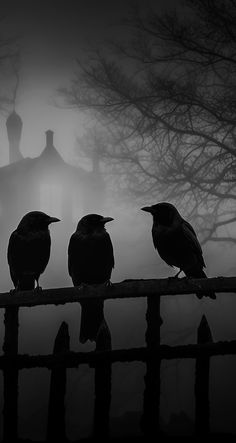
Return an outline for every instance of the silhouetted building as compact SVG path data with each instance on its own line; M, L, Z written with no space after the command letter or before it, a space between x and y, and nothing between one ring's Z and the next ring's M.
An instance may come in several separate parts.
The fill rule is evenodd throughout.
M14 227L26 212L33 210L42 210L60 218L64 221L73 223L86 213L99 211L103 202L104 184L102 177L98 170L89 172L82 168L68 164L63 159L55 147L53 141L53 131L50 130L46 131L46 145L42 152L38 157L32 158L24 158L20 151L20 143L22 127L22 121L19 115L14 110L9 116L6 123L9 142L9 165L0 168L0 228L2 229L9 224L9 220Z
M9 143L9 162L10 164L18 161L23 159L23 157L20 151L20 142L22 130L23 123L21 118L13 109L13 111L8 117L6 123L8 137Z

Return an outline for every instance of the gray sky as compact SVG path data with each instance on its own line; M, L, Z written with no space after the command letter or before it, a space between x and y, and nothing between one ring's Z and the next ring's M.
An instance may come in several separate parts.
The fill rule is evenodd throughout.
M55 145L66 160L72 160L75 136L83 131L84 127L83 115L75 112L57 108L52 104L56 89L67 84L73 74L76 58L82 56L85 46L90 43L103 44L104 39L121 32L116 25L127 10L127 1L84 0L51 2L35 1L28 2L21 0L17 2L6 1L5 6L6 15L5 28L9 34L20 34L21 56L20 84L16 107L23 120L23 129L21 149L24 156L37 156L45 146L45 130L50 129L55 131ZM114 245L116 265L112 275L112 281L119 281L128 278L158 278L172 275L172 271L161 261L153 247L151 237L151 220L137 208L130 213L114 205L108 214L115 218L115 223L108 228ZM196 337L196 329L200 321L201 315L206 313L215 334L214 340L232 339L235 328L235 299L228 294L226 303L220 296L215 303L204 299L201 305L194 295L175 298L165 297L161 304L164 321L163 332L163 342L173 344L176 332L190 329L194 332L186 339L192 342ZM79 350L78 335L80 310L78 305L69 304L62 307L21 309L20 351L32 353L51 352L55 336L61 321L69 322L72 350ZM111 329L114 348L144 345L146 300L138 300L106 302L106 316ZM177 365L162 365L165 376L162 387L162 406L164 417L168 418L170 411L179 412L183 410L193 415L193 380L194 368L191 361L191 368L179 371ZM29 426L29 434L24 437L32 437L29 423L34 428L38 422L39 434L46 425L40 414L44 410L45 420L49 377L44 374L24 371L21 380L21 429ZM126 365L121 367L115 366L119 376L114 375L112 414L119 415L128 410L142 409L142 398L144 367L134 374L133 367ZM86 413L87 404L93 400L93 391L86 393L92 382L91 374L81 369L69 377L70 383L68 390L67 405L71 415L75 414L74 423L78 426L76 413L81 404ZM223 275L229 260L234 261L234 251L218 248L217 254L211 246L204 249L208 276ZM234 416L235 394L228 405L230 388L223 385L217 391L218 398L212 414L213 419L221 426L220 416L222 401L226 410L225 415L233 428L235 420ZM58 278L58 270L55 265L57 259L55 245L56 229L52 233L53 246L49 265L41 280L43 287L51 286L51 279ZM8 147L5 124L5 115L0 120L0 166L8 163ZM2 257L2 271L9 279L2 288L7 289L12 286L5 257L5 251L1 251ZM72 282L68 276L65 249L63 258L64 262L60 278L66 286ZM160 8L181 3L177 0L160 0L155 2ZM85 400L78 405L80 398L85 393L77 391L86 386ZM189 384L183 396L181 380ZM40 380L37 393L33 388L38 375ZM29 391L27 397L22 394L25 385ZM215 377L221 377L221 367ZM222 321L222 316L227 317L227 323ZM76 428L73 437L77 437L78 433ZM235 372L234 365L230 371ZM89 344L88 350L94 347Z
M81 57L87 45L94 44L102 46L105 40L124 32L118 25L122 17L127 16L128 2L123 0L118 2L105 0L99 1L92 0L47 2L43 1L28 1L22 0L2 3L2 9L6 16L4 29L9 35L20 35L21 60L20 83L17 97L16 108L24 122L21 146L23 156L34 156L39 154L43 148L45 143L44 131L50 128L55 131L55 144L66 160L72 159L75 135L83 131L84 125L83 116L73 111L59 109L53 106L57 87L67 85L76 67L76 58ZM8 150L5 125L5 116L0 121L0 166L8 163ZM161 8L179 3L172 0L165 1L160 0L156 3Z
M15 34L20 36L21 61L20 82L17 98L16 109L22 117L24 123L21 147L24 156L33 156L39 154L44 146L44 131L51 127L55 132L55 143L58 149L66 159L71 156L76 133L82 131L81 122L82 117L73 112L57 109L52 105L57 87L68 83L75 68L75 58L80 55L82 49L89 41L102 40L110 27L111 22L117 20L115 2L112 9L110 2L101 2L103 8L98 11L95 2L58 2L57 4L40 2L21 2L8 4L5 22L5 28L8 34ZM5 164L8 160L6 133L4 119L2 119L0 164Z

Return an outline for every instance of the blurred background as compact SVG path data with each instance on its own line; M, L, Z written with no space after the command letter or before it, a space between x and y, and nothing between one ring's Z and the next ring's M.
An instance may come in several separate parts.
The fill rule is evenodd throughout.
M9 237L25 213L31 210L42 210L61 219L60 223L51 226L52 247L50 261L39 283L43 288L68 286L72 284L67 271L67 250L69 239L80 217L91 211L115 218L107 227L114 246L115 266L112 276L112 282L138 278L163 278L176 274L159 257L152 245L150 216L140 211L142 206L168 200L177 206L182 216L191 222L201 242L208 276L234 276L236 268L236 216L235 163L236 87L235 78L236 5L235 1L197 0L132 2L86 1L31 2L23 0L19 2L0 2L0 217L1 293L13 289L6 258ZM161 305L163 321L161 342L172 345L196 342L197 328L204 313L207 318L215 341L236 339L235 315L236 305L234 294L219 294L216 301L205 299L199 301L195 295L162 298ZM20 309L20 353L47 354L52 352L55 336L62 321L68 322L72 350L93 350L94 344L79 345L80 305L72 304ZM170 433L191 433L193 429L194 405L194 360L162 362L161 414L162 426ZM111 417L113 435L138 434L143 397L145 364L113 364L113 379ZM20 371L19 404L19 432L21 438L44 439L46 432L47 407L50 371L36 369ZM235 432L235 357L211 358L211 426L214 431ZM76 370L69 370L66 403L68 437L75 439L89 435L93 418L94 374L86 365ZM146 299L112 300L105 303L106 317L111 331L113 349L144 346ZM3 312L0 312L1 345L4 337ZM2 394L2 373L0 383Z

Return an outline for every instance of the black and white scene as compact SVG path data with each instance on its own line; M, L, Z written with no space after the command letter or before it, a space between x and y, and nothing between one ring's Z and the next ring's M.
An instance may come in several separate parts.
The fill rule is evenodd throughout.
M236 49L236 0L107 0L9 1L1 0L0 5L0 357L0 441L6 442L167 441L235 441L236 435Z

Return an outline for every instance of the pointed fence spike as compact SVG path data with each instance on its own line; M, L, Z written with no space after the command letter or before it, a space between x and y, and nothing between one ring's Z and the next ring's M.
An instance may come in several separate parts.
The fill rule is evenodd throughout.
M3 390L4 401L3 414L3 441L16 441L18 430L18 368L12 365L6 368L3 372L4 387ZM16 357L18 353L18 341L19 319L19 308L14 306L5 309L4 324L5 322L5 334L3 348L4 355L10 357Z
M110 360L105 360L102 362L98 362L95 366L95 392L94 413L93 434L93 438L97 441L102 440L106 440L109 438L110 412L111 399L112 379L112 364ZM100 331L96 340L96 351L112 351L111 333L107 324L105 320L104 321L103 326Z
M203 354L196 358L195 381L195 425L196 435L199 437L208 437L210 430L210 414L209 391L209 383L210 361L210 357ZM212 334L207 320L205 315L203 315L197 332L197 344L213 343Z
M57 353L65 352L66 349L69 349L69 343L70 339L69 334L68 325L67 323L63 321L59 329L54 343L54 347L53 352L54 354Z
M66 441L65 420L65 404L66 384L67 368L63 365L57 364L51 371L50 389L49 398L48 415L47 438L48 441ZM62 355L70 351L70 339L67 322L63 322L60 327L57 334L54 344L53 353L55 355L61 354Z
M160 434L159 424L160 408L161 382L161 359L158 358L158 351L160 347L160 329L162 324L162 320L160 316L160 296L152 297L148 296L147 301L146 322L147 320L146 338L147 352L153 353L152 357L146 361L146 373L144 379L145 387L143 397L143 413L140 422L140 426L143 433L148 439Z
M198 344L205 343L212 343L213 341L213 339L211 331L209 324L205 315L203 315L200 323L198 328L197 335L197 340Z

